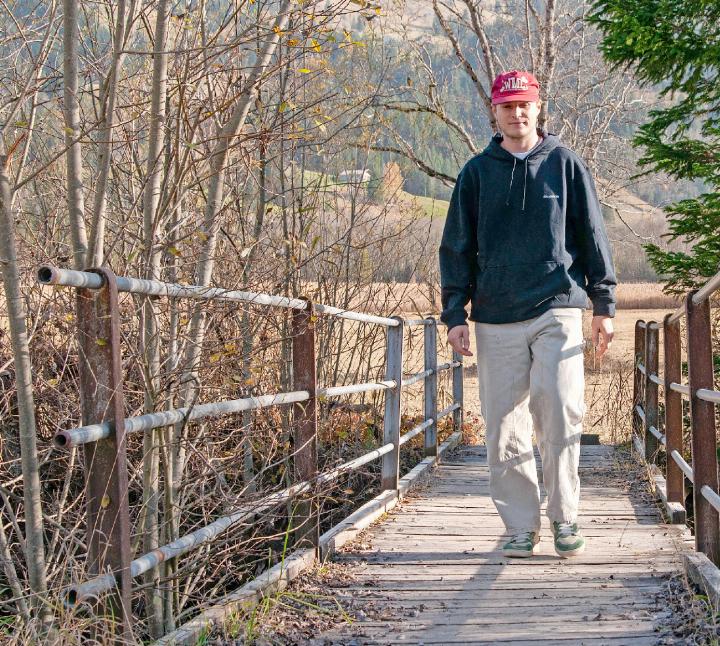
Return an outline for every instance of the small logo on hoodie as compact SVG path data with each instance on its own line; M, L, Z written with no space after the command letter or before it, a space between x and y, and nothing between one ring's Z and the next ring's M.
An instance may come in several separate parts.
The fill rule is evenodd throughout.
M556 194L544 194L543 197L545 199L559 199L560 196Z

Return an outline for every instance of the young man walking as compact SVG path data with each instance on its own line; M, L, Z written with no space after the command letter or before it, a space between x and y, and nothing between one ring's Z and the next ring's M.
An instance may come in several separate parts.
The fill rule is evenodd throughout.
M534 428L542 461L543 479L547 494L547 514L553 528L555 552L564 558L582 553L586 543L577 526L579 495L578 468L584 401L582 310L590 299L593 308L592 339L600 358L612 343L616 283L609 246L593 181L584 162L553 135L536 130L540 104L538 82L529 72L513 71L499 75L492 86L492 108L499 130L485 150L470 160L458 176L448 213L440 249L443 320L449 328L448 341L457 352L471 357L466 304L471 301L470 320L474 321L482 414L485 420L491 496L511 538L502 546L505 556L531 557L540 536L540 498L532 440Z

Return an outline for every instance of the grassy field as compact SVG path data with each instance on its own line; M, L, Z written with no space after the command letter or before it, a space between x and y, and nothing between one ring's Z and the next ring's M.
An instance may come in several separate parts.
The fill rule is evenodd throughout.
M394 202L413 205L421 209L426 217L436 218L440 217L444 218L447 213L449 202L445 200L436 199L431 197L419 196L400 190L396 196ZM306 170L304 173L304 178L307 185L317 188L321 187L326 188L342 187L345 182L339 182L335 176L326 174L316 171Z
M449 204L449 201L422 196L416 196L401 190L401 199L414 203L423 210L426 216L431 218L446 217Z

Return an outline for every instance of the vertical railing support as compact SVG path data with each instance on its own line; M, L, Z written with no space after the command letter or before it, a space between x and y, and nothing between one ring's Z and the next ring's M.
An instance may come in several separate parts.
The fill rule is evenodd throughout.
M667 497L669 502L682 503L684 499L683 492L683 473L671 455L674 450L683 455L682 428L682 395L670 389L672 383L682 383L681 368L681 349L680 326L679 321L671 322L672 314L667 314L664 319L663 325L664 361L665 424L666 448L666 475Z
M313 480L317 475L318 464L317 449L316 361L315 338L315 316L312 304L308 300L306 310L293 310L292 325L293 391L309 391L310 397L307 401L295 403L293 407L295 466L295 476L298 481ZM299 500L296 504L293 524L296 529L295 542L298 547L313 547L317 550L319 543L319 502L314 494L309 499Z
M714 404L697 398L698 389L714 389L710 307L708 298L698 305L693 303L692 299L695 292L690 292L686 298L688 367L690 398L690 411L692 430L692 461L694 480L694 498L695 540L696 550L705 553L716 565L720 564L720 527L718 513L701 493L702 487L707 486L714 492L718 492L715 416Z
M634 367L634 371L632 425L634 436L641 437L642 423L636 409L638 405L643 405L644 401L644 383L643 376L639 368L639 364L644 362L645 352L645 321L639 320L635 322Z
M81 357L79 371L83 424L109 422L114 425L114 433L109 437L85 446L84 455L87 495L88 571L92 576L110 571L116 573L117 585L105 607L105 613L114 616L120 624L114 640L118 643L134 642L132 631L130 562L131 556L126 446L118 300L118 293L114 274L106 268L89 270L101 275L105 281L100 289L78 289L78 338Z
M401 385L402 377L402 356L404 328L402 317L393 317L400 325L387 328L386 365L386 372L385 379L395 381L395 387L385 390L385 407L383 444L394 443L394 449L383 456L382 466L381 485L381 490L397 490L399 478L399 452Z
M453 385L452 383L453 393L453 403L459 403L459 406L453 412L453 420L454 432L462 432L464 417L464 400L463 377L463 356L457 352L453 350L453 361L460 364L452 369Z
M436 456L438 450L437 427L437 385L438 381L437 368L437 321L432 317L428 317L424 330L424 370L432 370L431 374L425 377L424 384L424 421L432 419L432 424L425 429L424 456Z
M658 324L654 321L650 321L646 324L645 335L645 355L644 362L646 371L645 378L645 391L644 404L645 420L644 435L645 457L651 463L656 463L659 446L658 438L650 432L651 426L658 430L658 394L659 386L650 377L658 374L659 334Z

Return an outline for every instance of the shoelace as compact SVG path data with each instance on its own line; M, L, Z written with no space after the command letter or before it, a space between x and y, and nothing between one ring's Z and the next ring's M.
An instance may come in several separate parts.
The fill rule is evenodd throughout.
M524 532L513 536L512 541L514 543L519 543L532 542L532 532Z
M569 536L575 533L574 523L558 523L557 528L557 535L560 537Z

